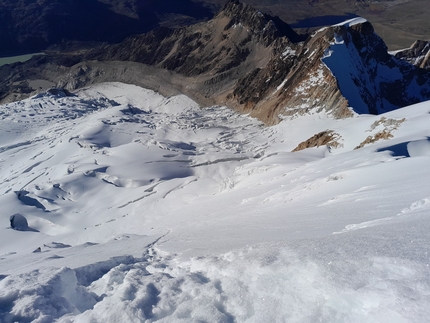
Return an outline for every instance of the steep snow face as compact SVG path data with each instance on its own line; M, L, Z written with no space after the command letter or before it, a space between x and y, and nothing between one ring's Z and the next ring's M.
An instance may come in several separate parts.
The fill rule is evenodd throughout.
M386 47L382 40L374 33L370 24L364 20L359 18L337 25L333 40L323 56L322 60L335 76L342 94L349 102L350 106L358 113L366 113L379 114L399 108L405 105L426 100L430 92L430 79L426 72L406 63L396 59L388 55Z
M348 49L342 36L335 35L333 44L325 51L322 60L335 76L341 88L341 91L355 111L360 114L368 112L368 107L361 96L360 90L353 81L364 72L365 74L365 66L356 66L361 63L356 52Z
M286 322L364 322L425 322L430 313L429 222L430 195L428 183L430 104L424 103L387 113L383 116L361 116L335 121L322 113L286 118L276 126L268 128L246 115L239 115L224 107L201 108L186 96L165 97L132 85L109 83L87 88L72 96L56 92L0 107L0 204L0 322L6 322ZM299 143L328 128L337 133L338 146L323 146L290 153ZM28 231L13 230L9 227L12 214L22 214L27 219ZM376 140L383 132L388 140Z

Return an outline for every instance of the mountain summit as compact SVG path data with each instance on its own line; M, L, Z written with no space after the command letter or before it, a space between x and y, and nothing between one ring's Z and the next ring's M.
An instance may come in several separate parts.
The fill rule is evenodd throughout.
M390 55L382 39L374 33L372 25L363 18L357 18L341 24L319 30L302 43L292 46L286 46L281 54L276 53L264 69L257 69L239 82L234 91L235 98L249 109L267 111L275 116L279 114L290 114L307 112L313 109L325 109L337 117L347 116L350 106L355 113L365 113L378 114L396 109L411 104L430 99L430 72L425 70Z
M336 118L351 116L354 112L377 114L429 99L430 95L430 72L389 54L383 40L375 34L372 25L364 19L358 18L337 25L322 29L307 37L296 33L279 18L270 16L236 0L231 0L226 3L218 14L209 21L178 29L158 28L148 33L129 37L119 44L107 45L82 53L58 53L36 58L26 64L0 69L1 75L6 68L10 76L0 83L2 91L1 100L12 100L11 94L19 83L21 92L32 92L28 85L28 79L42 79L69 90L73 90L86 85L106 81L118 81L137 84L157 90L164 94L185 93L203 105L224 104L255 116L269 124L279 122L280 116L309 113L314 110L325 110Z

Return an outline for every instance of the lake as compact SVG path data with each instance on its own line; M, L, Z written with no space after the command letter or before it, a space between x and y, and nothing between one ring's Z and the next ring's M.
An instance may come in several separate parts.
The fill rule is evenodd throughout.
M356 14L350 13L345 13L345 15L332 15L312 17L301 20L295 23L289 25L293 28L310 28L326 26L334 25L350 19L358 17Z
M10 64L18 62L24 62L32 58L33 56L38 55L44 55L43 51L38 53L34 53L30 54L22 55L7 57L0 57L0 66L7 64Z

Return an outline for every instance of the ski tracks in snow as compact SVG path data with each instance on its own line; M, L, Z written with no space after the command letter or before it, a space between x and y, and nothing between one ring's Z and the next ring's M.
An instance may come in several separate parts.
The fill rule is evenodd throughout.
M340 234L355 230L364 229L370 227L381 225L393 222L403 221L406 218L418 214L418 216L423 216L421 215L427 216L428 210L430 207L430 196L414 202L408 207L401 210L397 215L386 217L371 221L368 221L356 224L351 224L346 226L344 230L337 232L332 233L335 234Z

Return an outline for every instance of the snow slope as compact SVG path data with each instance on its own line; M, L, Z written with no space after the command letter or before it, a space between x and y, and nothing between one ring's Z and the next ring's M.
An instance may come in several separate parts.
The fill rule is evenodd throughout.
M62 93L45 93L31 99L0 107L0 204L0 322L374 322L426 322L430 314L429 219L430 200L429 167L430 143L429 139L430 103L423 103L377 116L364 115L337 121L318 113L283 120L279 125L268 128L248 116L239 115L224 107L200 108L186 96L165 98L149 90L118 83L106 83L84 89L69 98ZM338 134L338 147L318 147L290 153L299 143L328 128ZM9 217L14 214L26 216L29 228L23 231L10 229ZM373 138L384 131L393 137L353 150L369 137Z

